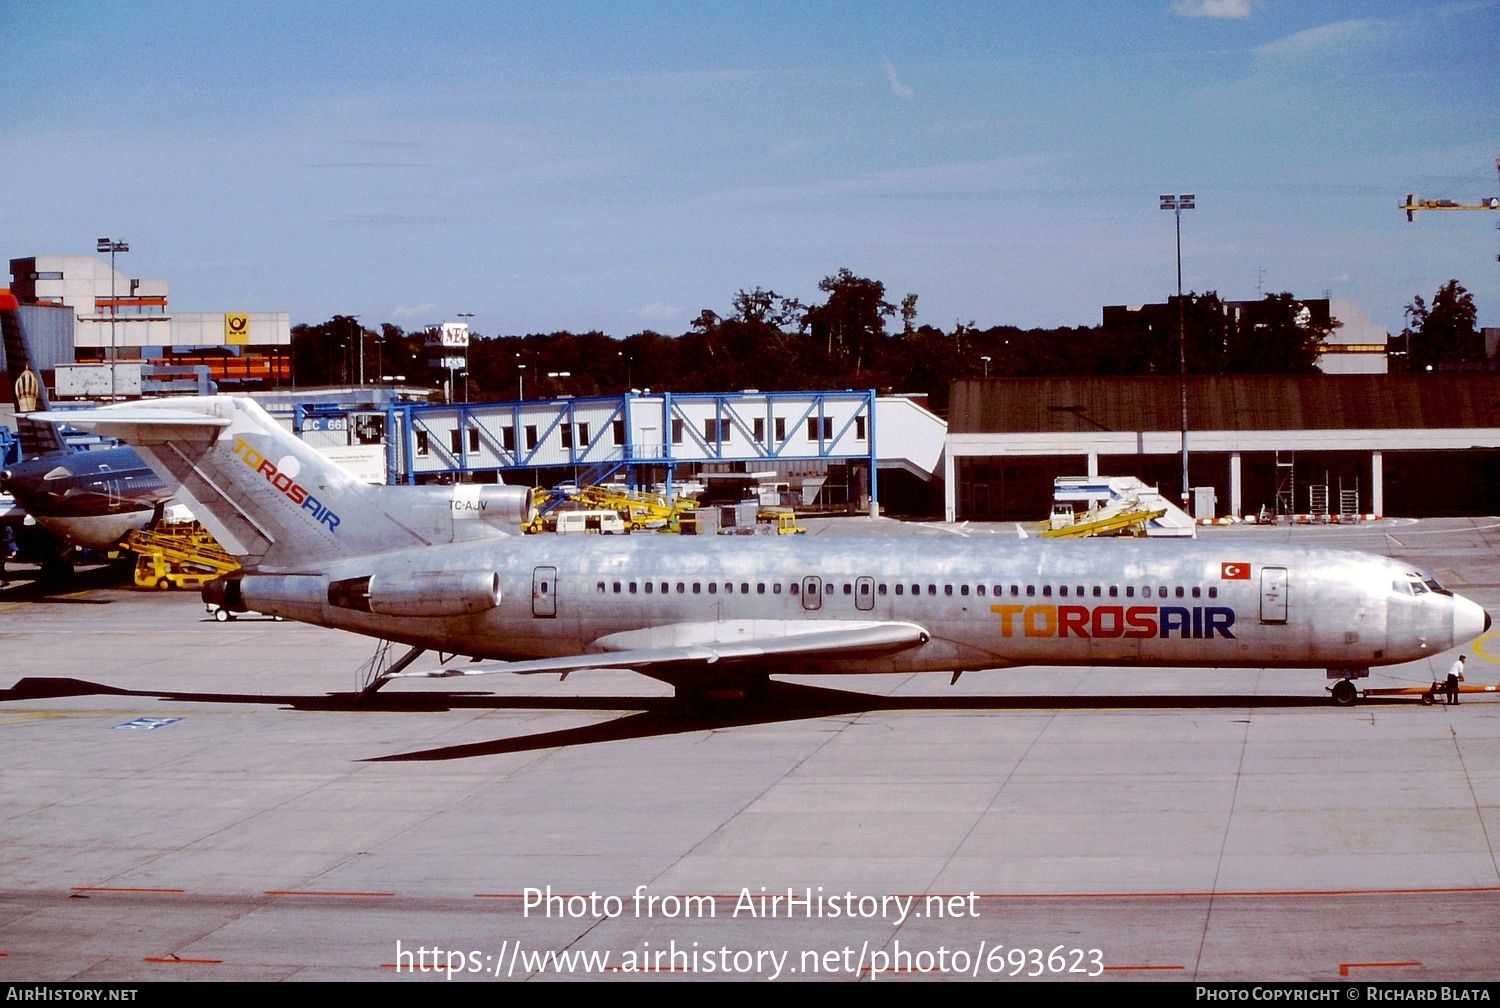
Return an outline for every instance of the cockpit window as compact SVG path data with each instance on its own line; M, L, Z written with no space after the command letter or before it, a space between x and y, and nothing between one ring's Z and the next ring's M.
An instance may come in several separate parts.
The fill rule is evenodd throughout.
M1424 583L1427 588L1433 592L1438 594L1451 596L1452 592L1442 587L1439 583L1434 580L1429 578Z
M1392 582L1392 587L1395 593L1409 595L1413 594L1411 583L1403 580L1396 580Z

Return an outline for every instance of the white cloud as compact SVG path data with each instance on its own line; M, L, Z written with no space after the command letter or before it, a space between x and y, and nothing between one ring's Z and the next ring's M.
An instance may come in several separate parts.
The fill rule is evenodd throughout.
M1187 17L1202 17L1222 19L1241 19L1250 17L1254 5L1253 0L1173 0L1170 6L1172 12Z
M891 61L883 56L883 64L892 92L897 96L906 100L911 100L914 96L914 90L900 79Z
M1331 23L1297 32L1257 48L1256 55L1275 58L1296 58L1362 49L1384 41L1396 27L1390 22L1366 19Z
M425 317L437 309L437 302L429 302L424 304L414 305L398 305L392 311L393 316L398 318Z
M680 308L672 305L656 302L635 309L635 313L643 318L667 321L679 316L683 313Z

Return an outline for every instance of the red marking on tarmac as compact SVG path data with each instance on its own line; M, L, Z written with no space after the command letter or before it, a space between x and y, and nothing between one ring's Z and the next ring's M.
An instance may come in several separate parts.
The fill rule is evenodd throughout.
M149 963L179 965L214 965L223 964L223 960L213 959L187 959L175 956L165 957L145 957L143 961Z
M395 892L332 891L288 890L268 890L263 894L273 896L304 896L327 897L356 897L360 898L395 897Z
M102 887L74 886L69 889L73 892L104 892L127 893L153 893L184 894L186 890L179 888L124 887Z
M1418 967L1424 964L1418 961L1394 961L1388 962L1341 963L1339 967L1339 974L1346 977L1350 975L1350 970L1356 968Z

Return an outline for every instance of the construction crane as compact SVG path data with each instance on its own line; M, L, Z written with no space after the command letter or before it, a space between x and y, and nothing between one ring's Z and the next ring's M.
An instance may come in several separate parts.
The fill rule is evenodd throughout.
M1431 200L1419 200L1416 195L1409 193L1400 208L1405 211L1409 222L1414 222L1416 212L1426 210L1500 210L1500 197L1482 198L1478 204L1461 204L1456 201L1447 199ZM1497 171L1500 171L1500 157L1496 158Z

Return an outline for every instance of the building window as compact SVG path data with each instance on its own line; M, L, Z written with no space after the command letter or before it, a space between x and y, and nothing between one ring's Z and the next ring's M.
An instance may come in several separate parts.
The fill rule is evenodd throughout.
M424 430L419 430L415 432L415 453L417 457L426 457L429 453L429 433Z
M590 428L588 423L579 423L577 426L577 436L576 443L581 447L587 447L589 443Z
M820 418L813 417L807 420L807 437L809 441L820 441L819 431L821 428L821 439L825 441L833 439L833 419L828 417Z
M753 418L752 424L753 438L758 443L764 443L765 427L764 418Z
M784 417L776 417L774 420L774 437L778 443L786 441L786 421Z
M624 419L617 419L611 422L612 441L615 446L619 446L625 444L626 436Z
M501 429L503 450L514 453L516 445L515 427L508 425Z
M855 439L863 442L866 438L866 418L862 416L855 417Z
M525 430L525 434L526 446L528 450L532 450L536 448L538 444L538 430L536 425L526 425Z
M679 418L674 418L671 422L671 444L683 444L683 421Z

